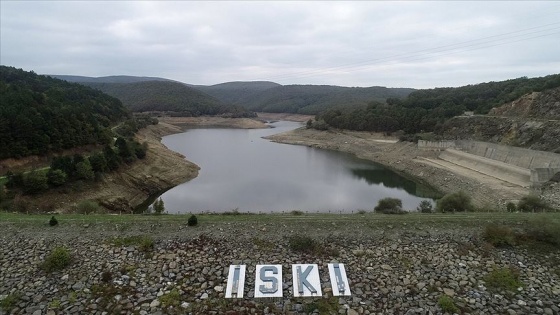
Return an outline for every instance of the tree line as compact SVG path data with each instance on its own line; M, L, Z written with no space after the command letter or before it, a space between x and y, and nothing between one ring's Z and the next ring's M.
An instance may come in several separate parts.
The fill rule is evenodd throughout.
M23 193L32 195L41 193L51 188L55 188L60 187L68 183L79 181L91 181L100 180L103 174L117 170L122 164L134 162L137 159L144 159L148 148L147 143L141 144L134 140L128 140L119 136L114 143L114 147L106 144L102 151L93 153L88 156L80 154L76 154L72 156L64 156L54 157L51 162L50 167L43 169L34 169L26 173L22 172L16 173L9 172L6 174L7 180L6 187L14 193L19 190Z
M487 114L491 108L510 102L528 93L542 91L560 86L560 74L530 79L525 77L506 81L485 83L454 88L441 88L413 91L406 99L388 98L385 103L374 101L370 102L366 108L353 109L349 110L337 109L328 110L316 116L317 123L309 125L321 129L329 126L336 128L362 131L385 132L393 132L401 129L408 134L437 131L447 119L462 114L466 111L472 111L477 114Z
M0 66L0 159L13 158L19 158L31 155L41 155L81 146L95 144L106 145L112 141L111 125L130 117L130 113L119 100L101 92L79 84L75 84L7 66Z

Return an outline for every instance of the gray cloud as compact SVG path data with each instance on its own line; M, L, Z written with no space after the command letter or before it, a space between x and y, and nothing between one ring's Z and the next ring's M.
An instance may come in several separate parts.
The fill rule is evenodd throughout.
M518 1L510 2L225 2L144 2L0 1L1 63L41 73L98 76L122 74L165 77L193 84L212 84L237 80L270 80L284 84L329 84L351 86L382 86L417 87L454 86L526 76L541 76L560 72L560 23L556 20L560 13L560 4L553 2Z

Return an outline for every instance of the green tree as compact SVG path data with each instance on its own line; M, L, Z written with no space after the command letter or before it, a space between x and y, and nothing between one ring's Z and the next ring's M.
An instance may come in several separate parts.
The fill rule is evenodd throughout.
M89 161L94 172L95 173L103 173L107 171L108 169L107 161L104 154L102 153L98 153L94 154L89 157Z
M423 213L430 213L433 211L433 207L431 202L427 200L422 200L417 208L417 211Z
M528 195L523 197L522 197L518 204L517 209L518 209L523 212L541 212L545 211L550 208L548 204L545 201L541 199L536 195Z
M374 209L375 212L386 213L386 214L391 213L398 213L402 212L402 202L400 199L387 197L380 200L379 200L378 204Z
M117 147L119 155L122 159L128 162L132 161L134 158L133 152L128 142L128 141L121 137L118 137L116 141L115 142L115 146Z
M37 194L47 190L48 188L48 179L45 172L33 170L24 176L23 185L24 192L28 194Z
M111 146L107 145L104 148L103 153L107 163L108 170L112 171L118 169L121 162L120 158L115 152Z
M453 193L446 195L437 202L436 210L439 212L460 212L473 211L475 206L472 203L471 197L465 193L461 191Z
M92 169L92 167L88 159L86 159L76 164L76 176L78 179L91 180L93 179L95 175Z
M164 202L163 202L162 198L159 198L153 203L153 207L155 214L162 214L165 210Z
M59 169L50 169L48 173L47 174L48 184L55 187L60 186L66 183L68 178L67 174L63 171Z

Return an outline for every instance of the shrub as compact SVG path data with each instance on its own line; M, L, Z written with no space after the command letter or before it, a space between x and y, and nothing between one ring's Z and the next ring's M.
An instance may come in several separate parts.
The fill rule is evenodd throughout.
M507 212L515 212L517 209L516 205L512 202L508 202L506 205L506 208Z
M151 237L147 236L130 236L128 237L123 237L113 238L111 241L112 244L116 246L131 246L133 245L138 246L138 249L143 252L148 252L153 250L154 246L154 241Z
M427 200L422 200L417 208L417 211L423 213L431 213L433 210L433 206L431 202Z
M449 211L454 212L458 212L473 211L474 207L472 203L471 197L461 191L455 193L447 194L437 202L436 210L439 212L447 212Z
M495 290L499 290L501 289L509 291L514 291L518 288L523 286L523 283L519 279L519 272L515 269L510 267L506 268L495 269L489 273L483 278L488 288Z
M296 236L291 236L289 239L289 247L294 251L309 253L314 253L312 252L318 251L317 250L319 246L317 242L312 238L307 236L295 235Z
M84 200L80 202L79 202L76 207L77 212L81 214L88 214L97 213L101 212L101 208L98 203L92 200Z
M299 210L293 210L289 213L292 215L299 216L299 215L303 215L303 211Z
M494 225L488 225L483 233L482 238L487 242L491 244L496 247L511 246L515 245L515 236L513 232L510 228L506 226Z
M0 309L8 312L9 313L12 309L16 307L22 296L19 292L18 292L7 295L4 299L0 301Z
M33 170L24 176L23 181L23 186L25 194L37 194L42 192L48 190L48 179L46 173L42 171Z
M438 300L438 304L442 310L443 312L452 313L458 313L459 311L452 298L446 295L442 295Z
M198 224L198 220L197 218L193 213L189 218L187 222L187 225L190 226L197 226Z
M66 183L68 177L66 173L63 171L59 169L50 169L47 174L48 182L49 185L54 186L60 186Z
M68 249L64 247L56 247L46 258L42 265L42 269L49 273L54 271L61 270L68 266L71 262L71 257L70 253Z
M53 215L49 221L49 225L51 226L55 226L58 225L58 221L57 220Z
M165 210L165 206L163 201L162 198L156 199L153 204L153 207L155 214L162 214Z
M519 201L517 208L521 211L524 212L542 212L547 210L550 208L546 202L535 195L529 195L524 197Z
M402 202L400 199L387 197L389 198L384 198L380 200L379 200L378 204L374 209L375 212L378 212L388 214L401 213L402 211Z
M181 295L179 291L175 288L170 291L170 292L165 294L160 297L161 304L165 307L170 307L168 306L174 307L178 307L181 303Z
M531 221L528 226L525 232L525 236L535 241L545 243L560 248L560 222L558 221L549 220L542 218L538 219L540 220Z
M104 271L101 275L101 281L107 283L111 281L113 277L112 273L109 271Z

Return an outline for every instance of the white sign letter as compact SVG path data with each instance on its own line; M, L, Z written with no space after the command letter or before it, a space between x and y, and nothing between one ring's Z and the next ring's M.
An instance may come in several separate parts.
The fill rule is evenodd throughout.
M255 298L268 297L282 297L282 265L256 265L255 286Z
M293 291L294 297L303 297L322 296L322 292L317 264L292 264L293 287Z
M243 298L246 267L246 265L230 265L229 270L225 298Z
M351 296L350 289L345 269L344 264L328 264L328 267L330 276L330 280L332 288L333 296Z

